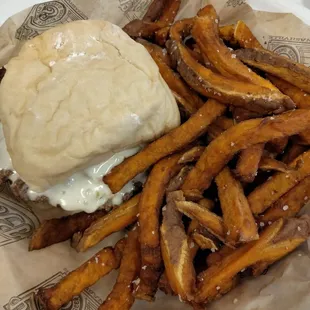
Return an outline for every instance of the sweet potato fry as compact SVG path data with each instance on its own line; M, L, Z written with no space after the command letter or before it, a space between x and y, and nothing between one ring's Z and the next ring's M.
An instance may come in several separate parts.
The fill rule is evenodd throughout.
M306 109L310 109L310 94L291 84L282 79L279 78L271 75L267 75L268 79L283 93L290 97L294 102L295 103L297 108Z
M300 145L296 143L293 143L293 144L285 154L284 154L282 159L283 163L287 164L291 162L297 157L307 150L307 147L305 146Z
M236 40L235 42L234 37L235 25L231 24L233 25L228 25L220 27L219 28L219 34L221 38L222 39L231 43L232 44L236 44Z
M208 139L208 141L212 141L213 140L223 133L225 131L220 127L218 126L213 123L213 124L210 125L207 131Z
M275 86L269 81L264 79L251 70L238 59L236 58L235 54L228 49L221 40L219 36L219 19L214 8L210 4L210 10L213 10L213 14L203 16L195 19L191 34L198 44L202 53L207 56L212 65L225 77L255 84L273 90L277 90ZM291 108L294 108L293 104Z
M159 45L164 47L169 37L170 27L168 26L163 28L162 28L155 32L155 42Z
M218 189L218 193L223 214L223 218L226 235L226 243L235 246L240 243L243 243L258 239L258 233L257 226L246 198L241 185L233 176L229 168L225 167L215 179Z
M260 221L266 224L273 222L281 218L287 218L296 216L303 207L303 206L309 202L310 198L310 177L307 177L303 180L284 195L278 200L262 215L259 218Z
M310 131L309 129L307 130L302 132L297 135L299 136L294 137L294 141L299 144L302 145L309 146L310 144Z
M233 126L234 126L234 122L233 119L223 116L219 117L209 126L209 127L207 131L210 139L212 140L216 138L218 136L224 131Z
M259 165L259 169L265 171L276 171L285 173L293 169L294 168L289 167L284 163L273 158L263 156L261 160Z
M175 295L175 294L172 289L169 283L166 273L164 272L161 276L158 284L158 288L167 295Z
M134 229L128 233L128 237L126 241L126 245L124 249L123 256L121 262L118 276L115 284L111 292L103 303L99 308L99 310L129 310L133 304L135 300L133 293L133 282L137 276L141 265L140 260L140 246L138 238L138 231L135 226Z
M251 192L248 199L251 209L254 214L261 214L282 196L286 193L306 177L310 174L310 151L309 151L302 154L289 164L289 167L296 168L291 170L286 173L279 172L275 174L264 183Z
M179 161L179 164L185 164L194 162L198 160L202 154L205 149L205 147L203 146L196 146L191 149L185 152L182 156Z
M261 143L252 146L242 151L240 154L235 171L236 176L243 182L246 183L252 183L256 177L259 166L264 149L265 144Z
M162 22L146 22L142 20L136 19L130 22L123 27L123 31L127 33L130 37L135 38L139 37L148 39L154 36L155 32L167 26L166 23Z
M218 216L214 213L208 210L193 202L185 201L177 201L175 204L177 209L182 213L194 220L196 220L212 234L216 236L219 240L224 241L225 239L225 231L224 224L222 218Z
M171 61L166 49L162 48L157 45L143 39L138 38L136 41L144 46L154 59L156 61L157 59L161 61L165 64L170 67L172 66Z
M178 94L176 92L172 91L178 105L179 111L180 111L181 119L182 121L182 117L187 120L187 119L197 111L192 104L188 102L182 97Z
M181 0L166 0L164 8L159 19L159 22L163 22L169 25L173 23L178 12L181 4Z
M182 156L181 152L161 160L154 166L148 178L143 190L139 203L139 238L141 245L141 259L140 282L135 294L136 298L149 301L153 301L157 290L159 278L163 271L163 265L160 247L160 234L159 230L160 224L160 213L166 191L166 187L172 177L180 171L183 165L177 163Z
M112 169L111 173L104 177L104 182L109 185L110 188L113 193L117 192L135 176L168 155L182 149L188 145L193 141L206 132L208 125L214 121L219 116L224 113L226 107L210 99L206 104L201 107L190 119L179 127L176 128L164 136L150 144L137 154L125 160L124 162Z
M111 234L118 231L123 229L137 220L138 209L138 205L140 197L140 194L135 196L128 201L124 203L120 206L116 208L106 215L93 222L90 227L86 229L82 237L79 241L75 247L77 251L82 252L95 245Z
M225 104L229 103L231 105L245 108L252 111L268 114L269 112L280 113L289 108L295 107L292 100L278 91L273 91L261 86L230 79L213 72L200 64L193 58L186 48L180 42L169 40L167 43L167 47L173 63L177 63L177 69L180 74L187 83L192 88L202 95L215 99Z
M238 108L234 107L232 110L233 118L237 123L240 122L251 119L255 118L259 118L263 116L261 115L263 114L247 110L242 108Z
M261 119L255 119L242 122L230 128L207 146L205 151L187 177L182 187L182 190L197 189L201 191L208 188L212 180L223 168L236 153L241 150L258 143L264 143L275 138L283 137L293 135L309 128L310 111L301 109L284 113L278 116L268 117Z
M187 190L183 191L183 194L186 200L194 202L197 202L203 199L204 197L201 192L191 189L193 190Z
M191 237L196 244L203 250L210 249L214 250L218 250L219 245L215 238L210 234L211 235L207 236L199 232L194 232L191 236Z
M263 47L248 27L243 21L238 21L235 27L234 34L234 38L242 48L251 48L264 49Z
M109 273L113 270L119 268L121 257L114 252L113 248L109 247L103 249L75 270L70 273L54 286L50 288L40 288L36 296L37 299L42 308L48 310L58 310L75 296L79 295L82 291L95 283L101 278Z
M153 0L144 16L142 20L146 22L153 22L159 19L163 12L165 5L166 0Z
M215 252L210 253L207 258L207 263L208 267L209 267L218 263L223 260L223 258L229 255L234 252L235 249L227 246L228 245L225 245L217 251Z
M285 221L281 219L274 223L263 231L259 239L244 245L237 249L229 255L225 257L217 264L210 267L198 276L198 290L195 296L196 303L206 303L212 300L222 293L221 287L233 279L235 275L243 269L248 267L257 263L266 263L271 264L288 254L308 238L310 234L310 217L306 215L298 219L295 218Z
M266 145L266 149L270 151L272 153L278 154L282 154L285 150L288 143L288 137L281 137L283 138L274 139L267 143Z
M37 229L32 236L29 245L29 251L41 249L47 247L56 243L62 242L69 239L77 232L84 232L93 222L107 214L107 211L102 209L90 214L83 212L59 218L51 219L43 222Z
M246 64L259 69L265 72L269 73L286 81L307 92L310 92L310 86L309 82L310 74L310 69L304 65L295 62L285 57L283 57L269 51L260 49L242 49L234 51L239 59Z
M166 188L166 192L172 192L178 190L179 190L183 183L185 178L192 168L192 166L184 166L177 175L170 179L169 183Z
M161 75L168 85L170 89L178 94L188 102L191 106L191 110L192 114L198 110L204 103L202 99L193 91L189 88L183 80L172 70L164 57L164 51L160 52L161 48L144 40L138 40L136 41L144 45L156 63L159 69Z
M192 301L195 288L195 272L191 255L190 254L190 248L187 235L186 235L182 221L181 214L175 209L175 202L184 199L182 192L179 191L168 194L167 199L167 205L165 210L163 210L163 221L161 227L161 248L166 270L165 272L169 281L171 287L174 292L179 295L180 298L185 301Z
M142 20L137 19L133 20L123 27L123 30L130 36L134 38L139 37L146 38L150 38L154 36L155 32L170 25L173 21L179 9L180 4L180 0L169 0L167 1L154 1L151 5L149 9Z

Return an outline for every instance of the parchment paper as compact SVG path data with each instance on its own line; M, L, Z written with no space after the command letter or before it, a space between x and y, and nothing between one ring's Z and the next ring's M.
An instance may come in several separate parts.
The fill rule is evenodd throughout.
M69 241L39 251L27 252L28 239L37 225L44 219L65 215L61 209L27 205L17 201L10 192L7 185L1 185L0 190L0 306L7 310L28 310L38 309L33 297L36 290L41 286L49 286L57 282L66 274L81 264L104 246L113 244L120 237L120 233L113 235L95 248L85 253L76 253L70 246ZM143 16L151 0L59 0L37 5L11 17L0 29L0 65L5 65L10 58L17 53L24 40L31 38L58 24L80 19L104 19L123 26L130 20ZM306 310L310 308L310 257L309 244L306 243L294 253L272 267L268 274L255 279L246 280L238 287L219 301L207 307L211 310L223 309L264 310ZM254 11L242 0L184 0L178 18L193 16L201 6L213 3L220 15L222 24L230 24L242 19L248 24L264 46L271 50L310 66L310 27L291 14L279 14ZM114 284L116 272L113 272L73 300L65 309L84 310L96 310ZM156 303L136 302L133 310L150 309L190 309L176 298L167 297L158 292Z

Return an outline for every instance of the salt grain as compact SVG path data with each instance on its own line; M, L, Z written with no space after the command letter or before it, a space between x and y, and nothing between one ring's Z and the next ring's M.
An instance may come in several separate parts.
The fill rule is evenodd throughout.
M97 256L96 258L95 256L95 260L96 264L98 264L98 260L99 261Z
M193 242L191 242L190 247L191 249L195 247L195 243Z
M217 290L219 291L221 289L220 286L217 286L216 289Z
M164 211L168 210L167 209L167 207L165 206L161 209Z
M235 304L239 301L238 300L236 297L233 301L234 305Z
M217 19L215 19L215 23L218 24L219 20Z
M233 142L231 142L231 146L234 146L236 144Z
M228 230L227 233L227 235L230 235L230 230Z
M271 225L273 223L270 221L268 221L268 225Z
M297 228L298 231L301 231L301 227L299 225Z
M216 250L215 248L211 248L211 252L213 253L217 251Z
M304 200L308 200L308 196L306 196L305 195Z
M283 208L284 211L286 211L290 208L289 207L288 205L284 205Z
M297 255L300 257L303 255L300 253Z
M264 222L260 222L260 227L264 227L265 225L265 223Z
M131 282L134 283L132 284L139 285L140 281L140 278L137 279Z
M152 234L155 235L155 231L152 231Z
M232 54L231 57L232 58L236 58L236 54Z
M146 265L141 268L144 270L146 270L147 266Z

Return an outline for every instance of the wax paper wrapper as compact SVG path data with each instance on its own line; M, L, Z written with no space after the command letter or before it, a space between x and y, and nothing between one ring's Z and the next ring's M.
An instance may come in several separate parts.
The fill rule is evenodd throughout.
M69 241L38 251L28 252L29 237L42 220L65 215L60 209L37 205L32 206L16 200L10 192L8 184L2 184L0 189L0 307L6 310L30 310L39 309L33 295L39 287L53 285L70 272L106 245L112 245L120 238L122 233L112 235L96 247L85 253L78 253L70 247ZM36 5L13 16L0 28L0 65L4 65L18 52L24 41L33 37L58 24L84 19L104 19L122 26L132 19L141 18L152 0L57 0ZM255 279L245 279L242 284L220 300L207 307L210 310L222 309L265 310L305 310L310 308L310 253L306 242L302 247L272 267L267 274ZM195 15L200 7L212 3L220 14L221 24L231 24L241 19L247 23L265 47L279 54L308 65L310 64L310 28L293 15L253 11L245 0L183 0L178 18L190 17ZM85 310L95 310L105 298L113 285L117 273L113 272L72 300L64 309ZM136 301L133 310L150 309L160 309L181 310L190 308L175 297L169 297L158 292L155 303Z

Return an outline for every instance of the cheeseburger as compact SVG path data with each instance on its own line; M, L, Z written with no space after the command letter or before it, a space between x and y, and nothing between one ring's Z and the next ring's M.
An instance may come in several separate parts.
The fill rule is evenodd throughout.
M128 184L118 193L112 194L108 186L102 182L102 177L127 157L134 155L147 143L166 133L180 124L180 118L178 108L173 95L159 73L158 68L145 48L133 40L117 26L105 21L86 20L74 22L56 27L25 43L18 55L10 60L6 67L6 72L0 86L0 166L2 179L9 178L13 184L22 184L27 198L34 201L44 196L52 206L60 206L66 210L92 212L106 204L120 204L126 194L133 191L135 182L144 180L142 174Z

